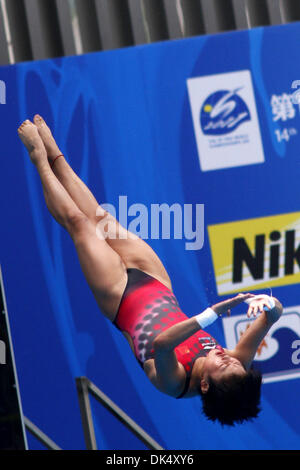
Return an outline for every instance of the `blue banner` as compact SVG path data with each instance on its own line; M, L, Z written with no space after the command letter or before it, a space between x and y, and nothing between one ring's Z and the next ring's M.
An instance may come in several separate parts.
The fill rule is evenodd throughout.
M166 449L299 449L300 306L298 285L300 278L300 213L299 184L300 106L299 23L287 25L220 34L57 59L23 63L1 68L0 114L2 130L2 156L0 160L1 261L24 414L64 449L85 449L75 381L76 377L87 376ZM204 243L185 234L181 237L148 237L147 241L160 257L170 274L175 294L183 311L190 316L235 292L270 292L282 302L285 313L260 346L254 363L263 371L262 412L255 421L228 429L208 421L202 414L201 399L177 400L162 394L153 387L137 363L125 339L101 314L83 276L70 237L48 214L37 173L17 135L17 128L24 119L32 119L36 112L44 117L72 167L91 189L100 204L109 203L118 209L122 195L128 207L138 202L148 209L154 204L204 205ZM91 402L99 449L145 449L143 445L97 403ZM233 347L248 326L244 307L239 307L227 318L211 326L209 332L224 346ZM29 436L29 448L36 449L41 446Z

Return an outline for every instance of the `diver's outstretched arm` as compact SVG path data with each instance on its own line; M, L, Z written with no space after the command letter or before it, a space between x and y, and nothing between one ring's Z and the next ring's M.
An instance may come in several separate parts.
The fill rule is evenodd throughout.
M242 363L246 370L250 368L256 353L262 341L272 326L281 316L283 309L281 303L276 298L272 297L275 303L274 307L264 311L265 304L265 298L261 298L261 300L254 300L250 303L248 311L248 316L255 315L259 312L260 314L250 325L241 337L234 350L230 351L230 355L238 359Z
M231 309L253 296L252 294L238 294L238 295L230 299L225 300L214 305L200 314L194 316L172 326L158 335L153 342L154 347L158 350L170 351L195 333L201 329L205 329L208 325L214 322L221 314L225 313L230 314Z

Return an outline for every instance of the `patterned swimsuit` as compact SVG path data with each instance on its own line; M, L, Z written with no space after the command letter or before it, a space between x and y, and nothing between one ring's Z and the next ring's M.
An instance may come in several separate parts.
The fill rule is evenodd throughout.
M128 279L119 307L114 323L117 328L129 334L133 343L135 355L141 366L143 367L145 361L154 357L153 341L161 332L180 322L184 321L188 318L181 310L175 297L171 290L159 281L144 272L134 268L127 269ZM207 355L210 350L218 347L218 343L213 337L203 330L200 330L175 348L175 353L178 361L184 366L187 378L184 390L178 398L182 397L188 389L193 365L196 359Z

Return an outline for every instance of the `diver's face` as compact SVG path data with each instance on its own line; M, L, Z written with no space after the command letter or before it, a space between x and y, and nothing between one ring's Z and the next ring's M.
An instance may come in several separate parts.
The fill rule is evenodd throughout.
M237 359L232 357L225 353L225 351L220 349L212 349L208 354L205 361L204 366L204 377L208 378L208 377L216 383L223 381L226 381L226 379L233 375L239 375L241 376L246 374L246 372L240 361Z

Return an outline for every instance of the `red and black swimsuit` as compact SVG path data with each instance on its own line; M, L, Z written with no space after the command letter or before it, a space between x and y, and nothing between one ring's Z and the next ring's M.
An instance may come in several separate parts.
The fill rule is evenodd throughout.
M114 323L120 330L128 333L133 341L135 355L142 368L144 363L147 359L154 358L153 341L156 336L173 325L183 321L188 318L181 310L175 297L169 288L156 279L140 270L133 268L127 269L128 279L119 307ZM188 389L192 368L195 361L198 357L206 356L209 351L218 345L217 341L205 331L201 330L194 334L175 348L175 353L178 361L184 366L187 376L187 380L185 388L183 392L178 398L182 397Z

